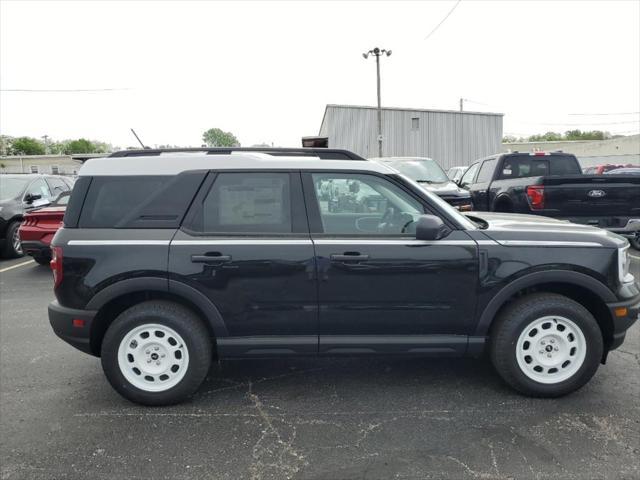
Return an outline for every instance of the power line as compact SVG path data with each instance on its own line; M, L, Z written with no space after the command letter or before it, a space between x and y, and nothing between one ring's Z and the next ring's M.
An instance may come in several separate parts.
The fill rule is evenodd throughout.
M424 39L425 40L426 40L437 31L440 26L444 23L457 7L460 4L461 0L457 0L456 4L452 7L452 8L445 16L435 27Z
M128 88L101 88L97 89L0 89L0 91L5 92L15 92L38 93L58 93L81 92L97 92L116 91L131 90Z
M567 115L576 116L607 116L626 115L635 115L640 114L640 112L622 112L620 113L570 113Z
M612 122L585 123L541 123L521 122L529 125L548 126L590 126L613 125L617 125L639 123L640 120L630 120L632 121Z

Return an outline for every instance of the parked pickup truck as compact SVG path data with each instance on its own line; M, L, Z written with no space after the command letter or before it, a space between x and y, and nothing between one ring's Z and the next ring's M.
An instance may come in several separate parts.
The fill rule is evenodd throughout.
M576 156L566 153L554 152L514 153L496 154L472 164L458 184L470 192L475 210L533 214L562 219L603 228L627 237L634 248L640 249L640 175L583 175Z

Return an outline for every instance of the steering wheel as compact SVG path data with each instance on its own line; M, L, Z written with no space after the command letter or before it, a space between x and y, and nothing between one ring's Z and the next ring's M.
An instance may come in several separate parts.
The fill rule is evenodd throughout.
M395 208L389 207L385 212L378 225L378 231L385 233L406 233L407 227L415 221L412 216L408 214L400 212L397 212Z

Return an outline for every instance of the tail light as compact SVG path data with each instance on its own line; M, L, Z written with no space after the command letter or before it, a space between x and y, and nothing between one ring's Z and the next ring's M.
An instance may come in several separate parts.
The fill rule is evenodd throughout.
M62 281L63 277L63 251L61 247L51 247L52 254L52 258L50 262L50 266L52 270L54 279L54 289L58 287Z
M526 192L529 203L532 210L539 210L544 209L544 186L538 185L527 186Z

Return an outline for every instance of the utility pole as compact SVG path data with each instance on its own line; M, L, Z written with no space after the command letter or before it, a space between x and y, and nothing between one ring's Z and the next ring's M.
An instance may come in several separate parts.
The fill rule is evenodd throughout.
M463 110L463 107L464 99L462 98L460 98L460 112L464 111Z
M374 49L362 54L365 59L367 59L369 55L374 55L376 59L377 87L377 113L378 135L378 156L383 157L383 150L382 146L383 138L382 134L381 101L381 90L380 67L380 56L384 54L387 56L391 56L391 50L386 50L376 47Z
M49 154L50 153L49 148L49 141L48 143L49 136L47 135L43 135L41 138L43 139L45 147L45 154Z

